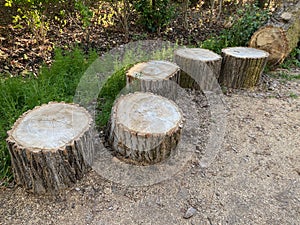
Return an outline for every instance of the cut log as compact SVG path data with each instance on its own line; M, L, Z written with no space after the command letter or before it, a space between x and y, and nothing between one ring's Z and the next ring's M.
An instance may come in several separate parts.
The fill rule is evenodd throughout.
M183 122L182 112L174 102L167 99L167 98L147 92L134 92L136 93L121 96L115 103L112 109L110 124L111 123L109 134L109 142L116 154L120 159L133 164L146 165L157 163L167 158L176 147L180 139Z
M94 141L95 135L93 127L93 121L90 115L85 109L74 104L58 103L51 102L51 103L37 107L23 114L15 123L12 129L8 133L7 143L11 157L13 172L16 183L24 187L34 193L56 192L72 185L88 171L92 162L94 153Z
M219 79L220 84L227 87L232 88L250 88L255 86L258 82L262 72L266 64L269 53L265 52L265 51L252 48L242 47L233 47L229 48L222 49L222 58L223 56L221 72Z
M205 90L209 89L212 83L212 80L218 78L220 73L222 57L221 56L211 51L206 49L196 48L183 48L175 50L175 61L177 65L179 65L182 70L180 77L180 86L184 88L190 88L198 90L200 89ZM193 74L197 74L197 77L193 77Z
M180 68L175 64L167 61L157 60L150 61L141 63L135 65L130 69L128 71L126 76L127 78L127 87L133 84L133 82L137 82L139 87L138 91L147 92L151 92L173 100L175 100L177 95L177 84L180 78Z
M281 7L275 12L273 14L271 18L266 25L262 27L257 31L253 35L249 43L250 47L256 48L267 51L270 55L268 59L268 65L273 67L283 62L284 60L297 45L300 40L300 1L293 3L290 1L285 1Z

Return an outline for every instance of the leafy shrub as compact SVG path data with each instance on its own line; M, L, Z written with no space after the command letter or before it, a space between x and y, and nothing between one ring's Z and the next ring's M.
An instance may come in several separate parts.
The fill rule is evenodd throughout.
M91 20L93 16L93 12L89 7L93 1L89 0L84 1L70 0L72 1L62 0L5 0L5 7L12 7L17 9L17 14L12 16L13 18L13 23L16 28L22 28L25 22L38 41L43 41L45 38L49 29L50 24L51 20L55 20L55 21L60 23L61 26L66 26L67 20L63 17L66 17L66 12L72 16L76 16L82 23L84 28L90 25Z
M139 18L140 23L144 26L144 28L151 32L160 32L162 28L164 28L169 23L172 18L174 14L174 8L172 5L170 0L140 0L135 2L134 6L136 10L140 13L140 20Z
M19 116L26 111L33 108L38 105L46 103L50 101L59 101L72 102L77 86L77 85L88 66L96 59L97 55L95 52L91 52L87 58L80 49L76 49L70 52L65 52L60 49L56 50L53 65L49 68L43 66L40 72L38 78L32 76L28 78L17 77L2 79L0 81L0 109L1 113L0 118L0 181L4 180L8 181L11 177L10 162L10 157L7 149L5 140L7 136L6 132L11 128Z
M243 8L238 10L236 16L233 17L233 25L228 29L224 29L218 36L214 36L206 40L199 45L203 48L209 49L217 53L221 53L222 48L238 46L247 46L248 42L255 31L266 22L269 18L270 14L268 10L261 9L255 5L248 5L246 4Z

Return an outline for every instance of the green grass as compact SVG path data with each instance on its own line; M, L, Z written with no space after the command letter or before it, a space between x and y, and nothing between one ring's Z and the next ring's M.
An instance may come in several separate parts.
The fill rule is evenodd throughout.
M299 80L300 78L300 74L292 74L288 72L280 72L278 73L270 73L269 75L274 78L279 79L281 82L286 83L288 81Z
M290 54L280 66L282 68L287 69L291 69L293 67L300 67L300 63L299 59L297 59L298 54L300 54L300 49L299 47L295 47L297 48L294 48L292 52Z
M6 146L7 131L12 127L14 123L24 112L37 106L51 101L66 102L72 102L78 83L81 77L90 64L97 58L97 53L91 52L87 57L80 49L76 48L70 52L65 52L59 49L55 51L54 61L51 67L43 66L40 71L38 77L31 76L26 78L20 77L7 78L3 74L0 79L0 162L0 181L5 182L11 181L12 175L10 161L10 156Z
M286 73L282 72L284 73L280 73L279 76L281 79L288 80L288 81L300 79L300 74L294 75L296 74L290 74Z
M103 86L99 94L98 98L98 102L97 111L99 112L96 119L96 123L98 127L103 128L107 123L110 117L112 107L114 102L116 98L119 94L122 89L125 88L126 84L126 72L129 68L133 66L134 65L128 64L130 65L125 66L119 70L109 77Z
M296 94L291 92L289 96L290 98L297 99L299 96Z

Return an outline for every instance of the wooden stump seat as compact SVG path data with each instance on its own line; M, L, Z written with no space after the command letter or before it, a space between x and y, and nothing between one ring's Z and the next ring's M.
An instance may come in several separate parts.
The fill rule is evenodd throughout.
M253 48L243 47L232 47L228 48L222 49L222 59L223 57L221 71L219 79L220 84L227 87L232 88L251 88L255 86L258 82L261 75L266 64L269 53L265 52L265 51Z
M135 92L135 93L122 96L116 101L113 107L111 115L111 125L109 133L109 140L114 150L121 159L134 164L145 165L157 163L167 158L176 147L178 142L180 139L183 122L182 112L174 102L167 99L167 98L147 92Z
M90 115L85 109L74 104L59 103L51 102L51 103L37 107L24 113L15 123L12 129L8 133L7 143L11 157L13 172L16 183L23 186L30 191L36 193L55 192L70 186L83 176L88 170L93 159L94 151L94 145L93 141L96 134L93 131L93 121Z
M137 91L146 92L151 92L173 100L175 100L177 93L177 84L180 78L180 68L175 64L167 61L159 60L153 60L151 61L139 63L135 65L130 69L128 71L126 75L127 79L127 87L134 82L138 82L139 90Z

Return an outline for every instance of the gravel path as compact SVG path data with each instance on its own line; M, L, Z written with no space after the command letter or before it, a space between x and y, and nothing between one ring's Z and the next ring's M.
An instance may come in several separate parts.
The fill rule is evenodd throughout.
M241 91L229 94L224 97L225 104L227 111L227 127L224 141L221 150L211 165L205 169L200 166L202 150L202 144L179 173L167 180L155 185L144 187L128 187L105 180L92 170L75 186L56 196L36 196L25 192L22 188L8 189L0 188L0 224L97 224L101 225L128 224L201 224L213 225L218 224L299 224L300 217L300 98L294 96L300 96L300 80L281 83L274 79L269 79L270 91Z

